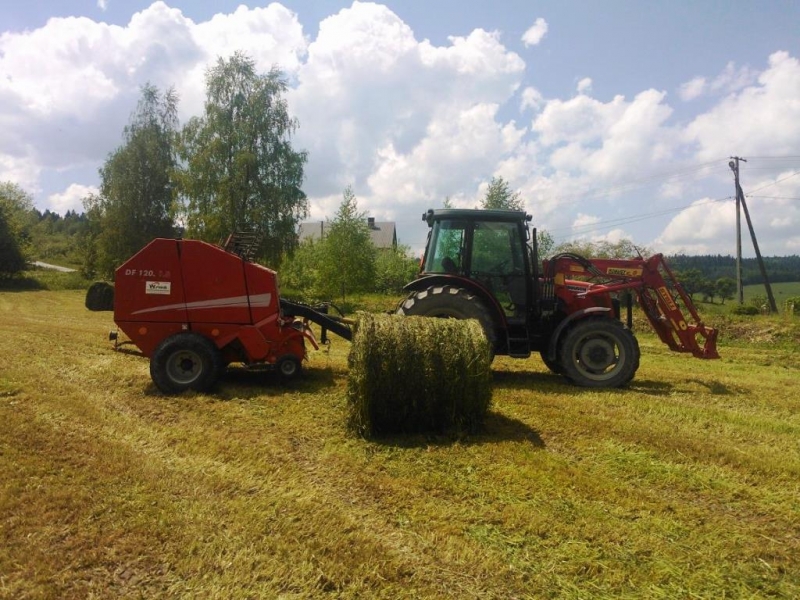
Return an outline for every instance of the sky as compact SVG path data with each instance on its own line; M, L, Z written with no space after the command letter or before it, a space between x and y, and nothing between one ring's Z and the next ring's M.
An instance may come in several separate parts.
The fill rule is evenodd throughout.
M665 3L648 0L390 0L381 3L309 0L240 3L223 0L60 0L0 1L0 181L13 181L31 194L38 209L82 211L82 198L98 191L99 171L109 154L122 144L122 132L146 83L178 91L181 122L203 113L206 69L219 58L245 51L265 73L275 64L286 76L289 113L300 121L291 143L309 154L304 184L313 220L333 219L347 185L355 192L360 209L380 221L396 221L399 241L419 251L428 232L421 213L449 201L456 207L476 208L492 177L503 177L524 201L536 227L547 230L558 241L628 239L655 252L734 255L736 214L730 157L740 156L740 179L763 255L800 254L800 1L674 0ZM745 227L743 254L754 256Z

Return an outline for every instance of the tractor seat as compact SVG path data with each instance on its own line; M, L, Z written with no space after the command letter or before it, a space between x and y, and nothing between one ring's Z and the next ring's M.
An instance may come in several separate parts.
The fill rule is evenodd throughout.
M457 273L457 266L451 257L446 257L441 260L441 265L443 269L446 273Z

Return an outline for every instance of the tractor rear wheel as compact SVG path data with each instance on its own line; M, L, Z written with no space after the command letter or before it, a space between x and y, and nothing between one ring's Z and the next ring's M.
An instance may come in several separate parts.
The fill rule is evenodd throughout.
M489 342L493 353L496 347L498 336L497 326L495 320L486 305L480 298L464 289L453 286L443 285L429 287L424 290L413 292L398 306L396 313L408 316L420 316L444 318L469 319L475 319L479 321Z
M639 366L640 352L637 340L632 333L619 322L608 318L586 319L577 322L569 329L560 344L559 363L562 374L575 384L584 387L620 387L629 383L634 376Z
M150 365L151 378L160 391L166 394L176 394L188 390L202 392L212 388L224 367L220 353L214 344L209 339L194 333L180 333L164 339L157 347L151 358Z
M550 360L547 356L547 350L543 350L539 352L543 362L547 367L550 371L556 374L562 374L563 370L560 365L558 359L554 360Z

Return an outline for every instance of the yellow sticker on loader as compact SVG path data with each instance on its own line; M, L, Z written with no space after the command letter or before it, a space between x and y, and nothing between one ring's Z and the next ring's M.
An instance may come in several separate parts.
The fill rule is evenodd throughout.
M607 270L607 274L612 275L617 275L631 277L637 277L641 276L643 272L643 268L629 268L609 267Z
M669 309L673 311L677 310L677 307L671 295L665 286L660 286L657 290L659 294L666 304Z

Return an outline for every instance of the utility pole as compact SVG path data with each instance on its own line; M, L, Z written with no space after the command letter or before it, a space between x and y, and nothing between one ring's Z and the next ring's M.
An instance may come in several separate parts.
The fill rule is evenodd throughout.
M729 167L733 170L735 179L736 199L736 272L737 298L738 304L743 305L742 259L741 230L741 205L738 191L740 187L739 182L739 163L740 157L731 157L736 162L730 162ZM745 158L740 160L746 162Z
M743 301L743 289L741 283L741 240L739 206L743 209L751 236L756 256L764 283L771 312L777 313L777 307L760 250L757 241L755 233L747 206L745 200L744 194L739 181L739 160L746 162L746 160L739 157L730 157L734 160L728 163L734 174L737 199L737 280L739 299L740 305Z

